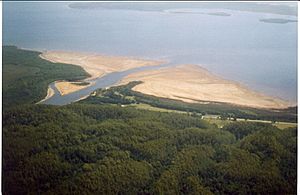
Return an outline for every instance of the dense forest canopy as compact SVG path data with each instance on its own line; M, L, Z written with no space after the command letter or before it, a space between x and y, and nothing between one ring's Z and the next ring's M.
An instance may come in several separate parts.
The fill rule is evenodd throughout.
M9 107L18 105L22 104L35 103L46 97L48 84L57 80L75 80L84 78L88 76L88 75L81 67L72 65L56 63L52 63L43 59L39 57L40 52L31 51L19 49L14 46L2 46L3 52L3 88L2 86L3 94L3 106L5 109Z
M296 193L296 152L297 132L296 128L280 130L270 124L238 122L229 125L221 129L207 123L199 118L182 114L153 112L110 105L73 104L68 106L59 107L42 105L34 105L13 109L3 115L3 151L4 191L8 194L33 194L37 193L66 194L72 193L81 194L134 194L138 193L147 194L163 193L168 194L193 194L197 192L221 194L287 194Z
M297 176L297 128L278 129L271 124L233 121L222 128L201 119L201 108L203 112L214 111L222 113L222 108L212 107L197 107L197 114L152 111L137 109L130 105L145 101L151 104L176 106L176 103L132 93L128 85L105 91L101 90L97 92L105 96L95 96L79 102L64 106L37 105L32 103L42 98L47 88L47 84L57 79L68 79L83 78L87 74L75 66L54 64L37 58L40 53L20 50L13 47L4 47L4 77L3 90L4 94L3 127L3 194L296 194ZM37 63L41 66L36 74L27 69L38 67ZM56 76L56 66L62 66ZM188 104L178 104L178 108L188 106ZM28 88L28 93L20 93ZM30 81L32 86L24 85ZM20 74L15 66L20 67ZM264 116L262 111L259 116ZM43 84L39 84L39 78Z

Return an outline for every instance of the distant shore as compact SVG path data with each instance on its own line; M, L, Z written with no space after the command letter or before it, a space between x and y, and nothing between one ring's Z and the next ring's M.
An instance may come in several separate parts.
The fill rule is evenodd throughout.
M261 22L268 23L283 24L285 24L293 22L299 22L296 20L287 19L279 18L268 18L266 19L260 19Z

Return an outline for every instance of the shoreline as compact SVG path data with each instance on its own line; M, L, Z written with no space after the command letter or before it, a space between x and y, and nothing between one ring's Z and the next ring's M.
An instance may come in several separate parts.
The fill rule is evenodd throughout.
M64 80L60 81L56 81L54 85L59 92L61 96L67 95L72 93L86 88L91 86L96 83L91 81L89 82L85 81L87 80L79 81L67 81ZM78 85L78 84L86 82L89 84L83 85Z
M47 100L53 96L54 96L55 92L54 91L50 86L50 83L48 86L47 93L46 97L35 104L39 104Z
M129 70L130 69L139 67L160 65L164 62L162 61L146 60L142 59L134 58L119 56L110 56L92 53L88 53L68 51L44 51L38 56L45 60L49 61L53 63L61 63L74 65L79 66L85 70L90 76L80 81L73 82L65 81L56 81L55 86L58 90L62 96L81 90L90 86L94 84L93 80L100 78L110 73ZM90 84L82 86L73 84L77 82L87 82Z
M126 76L112 86L116 86L133 81L142 81L143 83L136 86L131 90L154 96L179 100L190 103L217 102L262 109L282 109L294 106L287 101L267 95L249 88L238 82L225 79L217 75L198 65L187 65L181 64L179 65L149 70L140 71ZM134 68L139 67L161 65L163 61L154 61L114 56L105 56L98 54L94 54L60 51L47 51L39 55L43 59L55 63L63 63L75 65L82 67L91 76L83 80L74 82L62 81L54 84L62 96L81 90L92 85L91 80L99 78L110 73L128 70ZM73 84L77 82L89 82L89 84L82 86Z
M90 77L84 80L90 80L102 77L109 73L121 71L125 71L134 68L148 66L155 66L161 65L165 61L148 60L137 58L133 58L121 56L111 56L99 54L68 51L44 51L39 56L43 59L49 61L53 63L59 63L70 64L82 67L90 76Z
M148 95L152 95L158 97L166 98L183 101L189 103L213 102L226 103L241 106L263 109L284 109L295 105L284 100L270 96L264 94L251 89L238 82L225 79L197 65L187 65L178 65L176 66L163 68L158 70L144 71L138 72L125 77L117 84L119 85L126 84L132 81L141 81L144 82L132 88L132 90Z

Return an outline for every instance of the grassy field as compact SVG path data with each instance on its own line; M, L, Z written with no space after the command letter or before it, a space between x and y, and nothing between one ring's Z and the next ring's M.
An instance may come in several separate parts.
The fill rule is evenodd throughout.
M272 124L280 129L290 128L293 127L297 127L297 123L293 123L283 122L277 122L274 124Z
M175 110L168 109L162 108L154 107L148 104L140 103L141 104L137 104L125 105L128 107L133 107L139 109L143 109L153 111L166 112L179 113L183 114L187 114L187 112Z
M190 113L182 111L175 110L169 109L160 108L151 106L151 105L141 103L139 104L124 105L122 106L129 107L133 107L139 109L162 112L177 113L186 114L190 114ZM259 122L257 123L268 123L279 128L280 129L284 129L292 127L297 127L297 123L285 122L278 122L272 123L272 121L260 120L251 120L249 119L247 120L239 118L236 121ZM219 115L207 115L203 116L203 119L211 124L215 124L220 128L230 123L234 123L235 121L231 120L221 120Z
M243 121L259 123L264 123L273 124L271 125L275 126L280 129L284 129L292 127L297 127L297 123L283 122L278 122L272 123L272 121L260 120L253 120L237 119L237 121ZM228 120L224 120L212 118L205 118L203 119L212 124L216 124L219 128L221 128L226 125L230 123L234 123L236 121Z

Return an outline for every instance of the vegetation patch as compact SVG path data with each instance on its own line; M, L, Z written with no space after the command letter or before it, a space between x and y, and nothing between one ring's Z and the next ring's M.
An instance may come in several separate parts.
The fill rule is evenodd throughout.
M215 125L211 125L199 117L183 114L141 110L129 107L124 108L115 105L75 104L60 107L43 105L33 105L23 106L4 112L3 117L3 189L6 194L85 194L194 194L201 191L207 194L296 194L297 162L297 128L281 130L269 124L265 124L249 122L233 122L220 129Z
M47 93L47 89L49 84L57 80L67 80L72 81L79 80L85 78L89 76L81 67L73 65L66 64L54 63L47 61L39 57L41 53L39 52L23 50L13 46L3 46L3 51L3 106L5 110L9 107L16 106L23 104L30 104L35 103L39 101L45 97Z

